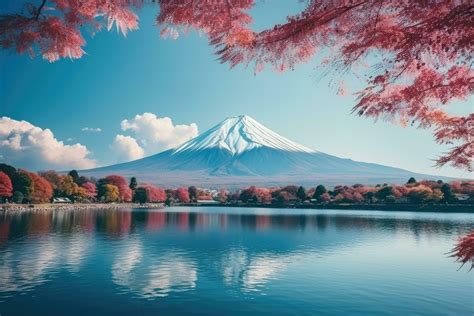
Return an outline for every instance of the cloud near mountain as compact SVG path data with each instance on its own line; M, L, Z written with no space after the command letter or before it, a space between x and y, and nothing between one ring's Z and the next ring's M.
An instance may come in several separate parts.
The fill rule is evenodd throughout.
M117 155L118 161L127 161L144 157L146 155L154 154L177 146L197 136L198 134L198 126L194 123L187 125L175 125L170 117L165 117L161 118L152 113L146 112L142 114L137 114L133 119L126 119L121 122L121 127L122 131L131 133L133 135L125 135L117 134L111 147Z
M117 134L111 146L110 147L115 153L117 157L117 162L121 162L139 159L144 157L145 152L143 148L138 144L136 139L130 136L124 136L126 135Z
M28 122L15 120L8 117L0 117L0 162L5 162L18 167L36 170L45 169L90 168L96 166L96 162L90 156L90 152L87 147L79 143L71 144L66 144L62 141L58 140L50 129L43 129Z

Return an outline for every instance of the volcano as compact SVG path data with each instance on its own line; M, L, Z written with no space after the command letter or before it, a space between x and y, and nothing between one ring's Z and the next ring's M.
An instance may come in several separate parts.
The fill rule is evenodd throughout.
M430 176L418 174L402 169L371 163L361 162L341 158L311 149L290 140L269 129L247 115L228 118L204 133L175 148L139 160L93 169L80 171L83 175L101 177L112 174L119 174L127 177L136 176L140 182L146 182L168 187L187 186L191 185L211 187L242 187L251 185L272 186L292 184L305 185L313 185L321 183L328 185L361 183L366 184L405 182L409 177L430 178Z

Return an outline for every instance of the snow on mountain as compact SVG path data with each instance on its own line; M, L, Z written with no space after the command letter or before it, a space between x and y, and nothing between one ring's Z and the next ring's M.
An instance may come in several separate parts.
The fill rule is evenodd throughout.
M198 151L206 149L215 148L227 150L233 155L238 155L255 148L266 147L285 151L296 152L316 153L317 152L306 147L287 139L264 126L249 116L245 115L240 116L230 117L199 136L189 141L175 149L174 153L186 151Z
M328 185L362 183L367 184L404 182L411 176L421 179L433 179L431 176L417 174L406 170L382 165L355 161L334 156L313 150L292 141L274 132L247 115L228 118L197 137L175 148L141 159L125 163L94 169L81 171L81 174L98 178L112 174L120 174L128 177L135 176L141 181L171 187L195 185L199 186L236 188L252 185L271 186L292 184L313 185L320 183ZM434 179L443 179L441 176Z

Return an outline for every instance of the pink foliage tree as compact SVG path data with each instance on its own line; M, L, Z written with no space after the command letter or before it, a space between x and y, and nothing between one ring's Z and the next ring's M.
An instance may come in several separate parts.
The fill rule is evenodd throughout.
M0 198L7 198L12 196L12 192L13 188L11 180L8 176L8 175L3 172L0 172Z
M180 187L182 188L178 188L176 192L176 196L179 201L183 203L189 203L190 199L188 189L186 188Z
M110 175L105 178L108 183L116 186L119 190L119 198L121 201L128 202L132 200L132 191L129 187L127 182L124 177L123 177L119 175Z
M147 193L148 202L164 202L166 199L166 194L164 189L156 187L156 186L149 184L142 184L144 185L140 185L140 187L146 189Z
M91 182L85 182L82 186L82 187L84 190L85 194L87 198L95 198L97 194L97 189L95 184Z

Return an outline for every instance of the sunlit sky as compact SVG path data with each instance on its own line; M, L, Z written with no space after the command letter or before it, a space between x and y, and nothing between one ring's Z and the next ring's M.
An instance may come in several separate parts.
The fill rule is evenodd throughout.
M4 50L0 51L0 64L2 71L0 79L0 115L16 120L24 120L43 129L50 129L56 139L67 144L81 143L90 151L89 158L93 158L98 166L115 163L119 160L112 144L117 134L134 136L130 130L121 130L121 120L131 120L138 114L149 112L159 117L170 117L174 124L196 124L200 133L230 116L246 114L280 134L313 149L342 157L394 166L422 173L450 176L471 177L467 172L449 167L438 169L433 167L435 159L450 148L435 143L431 131L399 126L383 121L377 122L351 114L351 108L355 103L355 95L337 96L337 86L329 84L336 79L333 74L322 79L314 61L297 65L296 70L278 73L268 69L254 76L253 68L238 67L230 70L228 65L219 63L205 37L195 32L181 36L176 40L160 38L154 19L157 13L157 7L145 7L140 13L140 30L128 34L126 38L115 31L101 32L92 37L87 35L86 56L78 60L64 60L54 63ZM258 4L252 12L255 29L261 29L284 21L286 16L300 11L305 4L298 1L267 1ZM466 101L454 103L453 108L457 113L465 114L473 111L473 105ZM36 156L21 160L21 167L48 168L39 164ZM348 77L347 85L353 92L360 84L355 77ZM10 153L0 153L0 161L15 162ZM86 127L102 131L82 130ZM35 164L30 164L28 160L37 160Z

